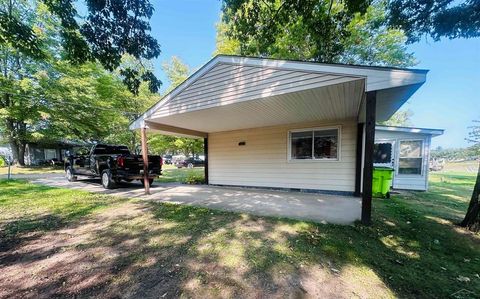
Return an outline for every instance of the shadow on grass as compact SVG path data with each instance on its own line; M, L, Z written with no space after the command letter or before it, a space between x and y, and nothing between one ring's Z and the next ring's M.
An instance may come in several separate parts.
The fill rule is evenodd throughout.
M82 223L74 225L89 227L77 233L78 240L64 246L68 254L55 264L45 264L38 276L48 276L56 273L55 280L39 280L34 287L42 297L59 296L150 297L303 297L365 297L444 298L464 289L464 294L474 297L480 295L480 280L475 277L480 267L480 243L478 238L458 233L449 223L439 222L425 214L410 197L395 196L390 200L374 200L374 225L367 227L358 225L352 226L326 225L292 220L250 216L187 206L139 201L131 205L124 212L113 211L114 217L85 214ZM2 285L4 289L20 294L32 289L21 284L23 276ZM23 257L16 253L18 260L34 255L44 257L37 252L46 249L25 252ZM411 193L420 202L425 193ZM469 283L458 281L459 276L471 278ZM55 230L54 226L47 226L47 230ZM449 213L448 209L440 213Z
M125 200L85 192L62 189L29 183L24 180L0 180L0 187L2 191L0 195L0 252L11 250L25 242L32 239L32 234L37 233L43 233L57 230L68 225L72 225L81 218L91 214L96 211L120 202Z

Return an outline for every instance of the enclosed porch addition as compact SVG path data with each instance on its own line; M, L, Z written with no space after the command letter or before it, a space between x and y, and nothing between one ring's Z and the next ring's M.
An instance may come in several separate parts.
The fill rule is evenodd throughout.
M146 112L131 125L131 129L141 129L145 138L147 130L168 134L201 138L205 139L206 162L205 173L208 184L213 185L270 188L320 192L333 194L362 196L362 222L370 222L371 186L376 121L388 119L425 81L427 71L315 63L230 56L216 56L183 83Z

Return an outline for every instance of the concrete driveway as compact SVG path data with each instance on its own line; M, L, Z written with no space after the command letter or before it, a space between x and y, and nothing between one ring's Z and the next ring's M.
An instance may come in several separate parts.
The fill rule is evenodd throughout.
M68 182L62 175L51 175L47 176L31 178L31 182L45 185L107 194L124 197L191 205L216 209L240 212L263 216L285 217L303 220L310 220L323 223L325 222L337 224L351 224L355 221L360 219L361 213L361 202L359 198L345 196L285 191L278 191L249 188L241 188L198 185L184 185L173 183L154 183L149 196L144 195L144 190L139 182L126 183L116 189L106 190L102 187L99 180L81 179L75 182Z

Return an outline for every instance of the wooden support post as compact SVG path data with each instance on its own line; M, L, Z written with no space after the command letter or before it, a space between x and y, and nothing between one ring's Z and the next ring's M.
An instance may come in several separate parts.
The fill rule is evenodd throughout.
M372 189L373 171L373 156L375 135L376 115L376 91L372 91L366 93L366 111L365 134L365 154L364 159L363 180L361 221L365 226L371 224Z
M204 138L204 153L205 159L204 168L205 184L209 185L209 181L208 164L208 137L206 138Z
M362 166L362 162L363 156L362 158L363 140L363 132L364 124L362 123L358 123L357 126L356 148L356 163L355 182L355 186L354 195L356 196L360 196L361 194L361 180Z
M145 194L148 195L150 194L150 188L148 174L149 174L148 163L148 152L147 139L146 128L142 126L141 131L141 146L142 152L143 166L144 164L143 170L144 174L143 183L144 181Z

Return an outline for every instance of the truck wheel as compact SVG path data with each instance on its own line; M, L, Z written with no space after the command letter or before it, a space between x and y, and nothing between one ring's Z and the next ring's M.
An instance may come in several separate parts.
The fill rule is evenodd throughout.
M77 176L75 176L71 167L70 166L68 167L67 168L65 172L66 172L66 177L69 182L73 182L77 180Z
M152 186L154 179L150 179L148 180L149 182L149 186ZM144 179L140 179L141 182L144 187Z
M112 180L112 175L109 169L102 171L101 182L102 180L102 186L106 189L111 189L115 187L115 183L113 179Z
M190 169L192 169L194 167L192 163L190 163L186 166Z

